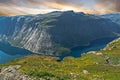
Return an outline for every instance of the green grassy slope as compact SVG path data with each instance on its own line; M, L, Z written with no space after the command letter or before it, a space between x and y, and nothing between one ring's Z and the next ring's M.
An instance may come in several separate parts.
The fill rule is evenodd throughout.
M22 66L19 70L19 72L21 72L33 77L40 78L40 77L45 79L48 80L119 80L120 78L120 39L117 40L112 42L104 49L99 51L94 52L90 52L86 54L83 54L80 58L66 57L63 61L59 62L57 58L52 57L44 56L33 55L25 57L20 59L14 60L8 63L1 65L0 66L1 67L12 65L22 65ZM106 61L108 58L108 62Z

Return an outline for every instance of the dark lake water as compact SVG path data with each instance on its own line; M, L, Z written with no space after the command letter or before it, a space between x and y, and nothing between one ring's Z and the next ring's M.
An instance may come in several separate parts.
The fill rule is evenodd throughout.
M30 55L32 54L33 53L27 50L11 46L11 45L7 43L5 44L4 42L4 44L0 42L0 64L5 63L17 58L23 57L29 55ZM94 51L99 50L105 47L106 45L107 44L113 40L117 38L103 38L105 39L100 39L92 41L90 44L91 45L85 46L81 46L71 49L73 51L71 53L60 56L57 56L61 59L62 59L67 56L80 57L82 53L87 53L85 52L96 50Z
M61 59L65 58L63 57L71 56L76 58L81 56L82 53L85 53L91 51L96 51L104 48L107 44L117 38L104 38L102 39L93 40L92 42L89 42L91 43L87 46L81 46L71 49L73 51L71 53L60 56L58 57Z
M33 54L32 53L32 52L29 51L21 48L14 47L7 43L1 43L0 41L0 64L8 62L14 59L19 58L25 56Z

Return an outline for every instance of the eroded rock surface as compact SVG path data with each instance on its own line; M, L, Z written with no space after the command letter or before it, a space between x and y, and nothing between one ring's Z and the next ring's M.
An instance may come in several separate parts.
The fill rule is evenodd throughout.
M21 67L20 65L17 65L13 66L5 67L1 69L0 70L0 80L36 80L36 79L23 74L18 72L17 70ZM41 80L42 80L42 79L41 78Z

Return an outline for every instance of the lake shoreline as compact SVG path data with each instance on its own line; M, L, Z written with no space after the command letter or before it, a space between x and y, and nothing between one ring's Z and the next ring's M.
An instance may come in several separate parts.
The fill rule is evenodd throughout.
M81 46L74 48L71 49L71 53L70 53L63 55L59 56L49 55L45 55L37 54L41 56L46 56L57 57L61 60L65 57L69 56L76 57L74 58L80 57L82 53L86 53L90 51L96 51L102 49L110 42L116 39L118 37L113 37L115 38L106 38L94 40L92 42L91 41L89 45L85 46ZM0 57L1 55L0 60L0 64L3 64L12 60L26 56L33 54L33 52L28 51L28 50L12 46L9 44L4 44L0 42Z

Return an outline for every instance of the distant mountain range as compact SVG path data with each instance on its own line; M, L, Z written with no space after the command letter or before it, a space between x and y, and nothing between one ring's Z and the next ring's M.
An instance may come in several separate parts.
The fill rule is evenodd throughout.
M102 16L100 17L107 18L120 25L120 13L113 13L111 14L100 15Z
M0 19L0 41L3 42L9 42L11 45L29 50L35 53L51 55L57 55L70 52L70 49L76 47L85 45L89 45L93 40L105 38L119 37L120 35L120 20L118 16L119 14L115 14L101 15L97 16L95 15L85 14L81 12L80 13L76 13L72 11L67 11L63 12L55 11L57 12L53 12L46 14L31 15L23 16L15 16L11 17L7 16L1 16Z

